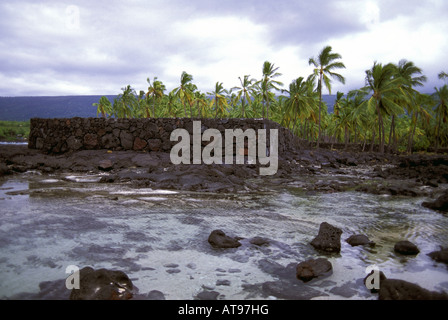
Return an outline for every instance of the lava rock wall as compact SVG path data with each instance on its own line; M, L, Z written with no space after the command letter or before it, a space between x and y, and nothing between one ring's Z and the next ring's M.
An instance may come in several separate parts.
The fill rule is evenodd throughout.
M147 118L143 119L85 118L74 117L76 118L65 118L51 119L33 118L30 122L31 126L28 147L32 149L37 149L49 153L63 153L73 151L98 149L170 152L171 148L179 142L170 140L171 132L178 128L186 129L190 134L190 142L193 134L193 121L201 121L201 133L210 128L218 129L224 138L225 129L240 129L245 130L251 128L256 130L266 128L269 137L269 129L278 129L278 153L293 152L305 147L306 143L292 134L290 130L282 127L277 123L269 120L257 119L206 119L184 118ZM209 142L203 142L204 146Z

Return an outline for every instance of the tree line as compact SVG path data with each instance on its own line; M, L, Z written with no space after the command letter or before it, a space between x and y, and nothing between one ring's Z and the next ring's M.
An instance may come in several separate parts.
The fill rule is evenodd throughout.
M448 147L448 87L446 83L447 72L441 71L437 77L446 84L434 88L434 93L428 94L420 93L417 89L423 86L427 79L422 70L411 61L403 59L396 63L383 64L375 61L372 67L365 71L365 85L361 88L344 93L337 91L332 113L328 113L328 107L322 99L322 94L328 92L331 96L332 82L335 80L345 85L345 77L336 71L345 68L341 55L332 51L332 46L325 46L316 57L311 57L308 62L314 68L312 74L294 79L286 89L278 79L281 75L279 68L267 60L263 63L261 78L257 80L249 75L238 77L240 85L227 90L221 82L216 82L214 91L202 93L193 82L193 76L184 71L181 75L179 85L169 92L165 86L157 77L147 79L148 89L137 92L129 85L121 89L121 93L111 102L104 95L98 102L93 104L97 109L97 115L103 117L129 118L172 117L217 118L261 118L273 120L293 131L300 138L316 142L317 147L322 143L361 143L372 150L374 144L378 145L379 152L392 151L408 151L444 148Z

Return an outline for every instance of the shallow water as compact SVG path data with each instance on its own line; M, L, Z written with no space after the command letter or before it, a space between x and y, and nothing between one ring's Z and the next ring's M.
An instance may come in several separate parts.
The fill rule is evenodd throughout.
M448 216L420 206L424 198L390 197L351 192L309 194L295 187L285 187L265 193L227 194L210 194L165 190L135 189L125 184L101 184L97 175L65 175L44 176L31 173L0 180L0 299L28 297L23 293L38 294L40 282L65 280L67 266L119 269L130 277L142 296L153 290L161 291L167 299L193 299L202 291L218 291L220 299L275 299L279 298L328 299L377 299L362 284L367 268L375 265L389 277L406 280L431 290L448 292L448 272L446 264L433 262L426 254L448 244ZM333 274L304 284L294 279L295 275L284 277L272 271L275 266L284 266L319 257L328 258L333 266ZM320 223L325 221L342 229L341 253L325 256L316 251L309 243L317 234ZM213 229L221 229L228 235L246 238L238 249L214 250L206 240ZM393 246L398 240L409 240L419 247L421 253L416 256L404 256L394 253ZM367 234L377 247L352 247L343 240L356 233ZM250 244L248 239L257 236L270 238L270 245L260 247ZM71 291L64 288L55 298L67 299ZM285 293L298 288L289 284L299 286L304 293Z

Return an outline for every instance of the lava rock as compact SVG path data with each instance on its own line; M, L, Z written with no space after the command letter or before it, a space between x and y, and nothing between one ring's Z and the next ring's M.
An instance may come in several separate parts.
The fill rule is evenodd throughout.
M444 212L448 212L448 190L444 190L446 191L434 201L432 202L424 202L423 201L422 206L426 207L430 209Z
M133 290L134 288L132 282L124 272L115 270L101 269L95 270L90 267L85 267L79 271L80 281L80 289L72 289L70 296L70 300L127 300L133 298Z
M6 175L10 174L11 173L8 167L5 163L1 162L0 163L0 177Z
M214 291L203 290L203 291L199 293L196 295L196 299L201 300L217 300L220 292Z
M280 299L291 300L309 300L316 297L329 296L327 294L315 289L311 286L302 283L297 281L294 282L282 279L278 280L265 282L261 284L261 289L266 297L275 297Z
M394 251L404 255L415 255L419 253L420 251L416 245L409 241L405 240L406 241L401 241L397 242L394 246Z
M342 233L342 230L326 222L322 222L319 229L318 235L311 241L311 245L316 249L326 252L333 253L339 253L341 248L340 237Z
M448 247L446 248L440 248L442 249L438 251L434 251L428 254L431 258L437 262L442 262L448 264Z
M351 246L368 245L372 247L375 246L375 243L371 241L370 240L367 236L359 234L355 234L357 235L353 235L346 239L346 242L350 244Z
M109 171L113 169L113 165L114 165L112 161L110 160L103 160L99 162L98 169L104 171Z
M258 246L269 245L269 239L257 236L255 237L251 238L249 242L254 245Z
M390 186L386 188L386 191L390 194L394 196L397 195L402 196L406 196L415 197L419 195L415 192L415 191L410 188L401 186Z
M148 293L146 298L149 300L166 300L165 295L161 292L157 290L153 290Z
M321 258L316 259L312 259L299 263L296 268L296 275L297 279L307 282L317 277L327 274L332 271L332 265L327 259Z
M380 286L378 299L381 300L448 300L448 294L431 291L423 288L416 284L411 283L403 280L397 279L386 279L380 282Z
M214 248L236 248L242 245L240 242L234 238L227 236L223 231L219 230L213 230L209 236L208 241Z

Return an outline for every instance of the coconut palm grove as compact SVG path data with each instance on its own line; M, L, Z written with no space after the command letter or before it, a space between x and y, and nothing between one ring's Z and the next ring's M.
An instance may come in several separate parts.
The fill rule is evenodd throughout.
M98 116L119 118L180 117L203 118L263 118L272 120L288 128L298 137L315 143L318 148L321 143L361 144L364 151L371 151L374 145L378 146L378 152L411 152L425 150L436 150L448 147L448 88L446 81L448 74L442 70L438 76L443 85L434 88L434 92L430 94L419 92L427 78L421 69L412 62L405 59L395 62L382 63L375 61L371 67L365 71L365 86L347 93L337 92L334 106L327 105L322 98L323 94L332 94L332 86L333 80L345 84L344 72L345 66L341 55L332 51L332 46L325 46L316 57L310 57L308 64L314 67L312 74L298 77L287 86L277 79L281 76L280 67L266 60L262 67L261 77L257 79L249 75L242 75L239 79L240 85L226 90L221 82L217 82L212 92L201 92L195 84L193 76L184 71L180 77L179 85L169 92L166 87L157 77L147 79L148 88L138 92L128 84L112 103L104 95L95 105Z

